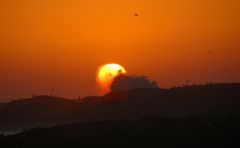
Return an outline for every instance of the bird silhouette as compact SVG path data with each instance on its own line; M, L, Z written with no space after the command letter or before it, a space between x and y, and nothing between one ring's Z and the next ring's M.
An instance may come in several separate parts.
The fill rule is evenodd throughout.
M134 16L139 16L139 14L137 13L135 13Z

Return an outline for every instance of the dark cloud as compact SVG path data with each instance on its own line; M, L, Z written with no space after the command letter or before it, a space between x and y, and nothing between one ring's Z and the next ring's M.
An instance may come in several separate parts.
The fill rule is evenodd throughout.
M137 88L159 88L156 82L154 81L149 80L146 76L131 76L120 74L122 75L120 75L114 79L110 87L111 89L111 91L120 90L124 89L125 90Z

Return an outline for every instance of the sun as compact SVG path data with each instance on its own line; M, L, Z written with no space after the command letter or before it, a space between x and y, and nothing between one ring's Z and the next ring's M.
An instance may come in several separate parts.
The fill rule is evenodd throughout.
M112 63L114 64L106 64L102 66L99 67L97 74L97 81L99 85L105 89L109 89L110 86L115 77L116 77L120 74L126 74L126 71L123 66L122 66L118 64Z

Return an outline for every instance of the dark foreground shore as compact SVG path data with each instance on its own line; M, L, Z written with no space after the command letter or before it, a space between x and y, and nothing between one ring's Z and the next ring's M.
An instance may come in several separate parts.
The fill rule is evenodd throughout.
M2 136L0 139L0 145L6 147L26 148L31 147L39 148L48 147L107 147L111 148L122 147L202 147L224 147L228 148L235 147L240 147L239 135L240 131L240 116L234 116L206 118L186 118L182 119L172 118L163 118L155 116L151 116L135 120L122 120L96 121L92 121L61 125L47 128L39 127L11 136Z

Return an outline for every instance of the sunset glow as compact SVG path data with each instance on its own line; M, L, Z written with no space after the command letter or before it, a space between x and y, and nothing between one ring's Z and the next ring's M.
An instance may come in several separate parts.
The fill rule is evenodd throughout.
M2 101L20 97L30 96L33 92L39 94L48 94L50 89L55 88L57 95L74 98L78 96L98 95L96 80L96 69L102 63L116 62L125 65L129 74L145 75L154 80L162 87L167 88L181 85L187 82L191 84L198 84L208 82L222 83L231 82L240 82L240 17L240 0L127 0L81 0L77 1L55 0L1 0L0 6L0 91Z

